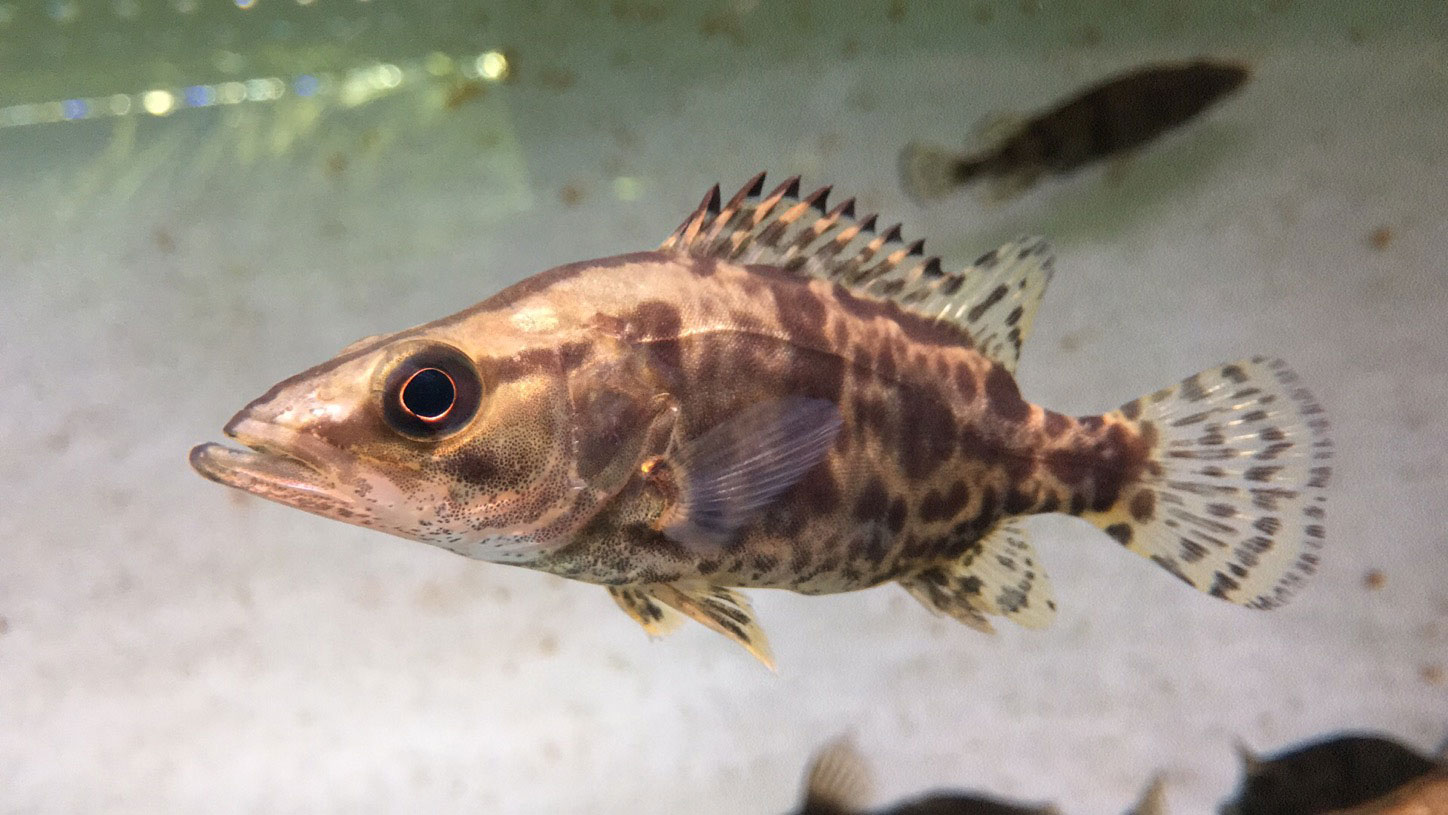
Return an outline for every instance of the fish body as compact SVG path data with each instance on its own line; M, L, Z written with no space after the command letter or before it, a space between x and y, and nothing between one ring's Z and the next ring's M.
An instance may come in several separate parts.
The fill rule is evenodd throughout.
M1383 797L1352 808L1336 811L1334 815L1448 815L1448 768L1441 767L1406 783Z
M806 771L803 798L794 815L935 815L1059 815L1060 811L1055 805L1022 803L972 792L935 792L879 808L868 808L871 785L870 772L863 758L848 738L840 738L831 742L814 755ZM1162 782L1158 777L1149 784L1139 800L1129 811L1130 815L1166 815Z
M989 180L996 198L1006 198L1023 191L1045 176L1066 174L1099 161L1126 154L1189 121L1239 87L1249 77L1249 69L1239 64L1203 60L1185 63L1153 65L1110 77L1048 110L1023 120L1005 119L996 125L993 143L978 152L960 154L932 145L915 143L905 147L900 160L903 183L908 193L922 202L938 198L965 184Z
M716 188L658 250L562 266L520 282L467 310L422 326L354 343L335 358L281 382L234 416L225 431L249 450L206 444L193 448L191 462L206 477L314 513L447 548L472 558L524 566L608 587L618 605L654 635L688 616L735 640L769 664L768 644L739 588L781 588L809 594L847 592L895 580L929 608L987 632L993 615L1034 627L1049 622L1056 607L1021 520L1041 511L1075 513L1203 591L1260 609L1280 605L1316 566L1331 448L1321 410L1283 362L1261 358L1223 366L1102 415L1071 418L1023 400L1012 373L1053 266L1043 241L1018 240L956 272L854 211L853 200L827 209L825 189L801 198L796 179L765 195L760 175L723 206Z
M1243 780L1235 798L1221 807L1222 815L1315 815L1368 804L1414 780L1444 768L1437 762L1391 739L1366 734L1345 734L1308 743L1269 757L1259 758L1243 749Z

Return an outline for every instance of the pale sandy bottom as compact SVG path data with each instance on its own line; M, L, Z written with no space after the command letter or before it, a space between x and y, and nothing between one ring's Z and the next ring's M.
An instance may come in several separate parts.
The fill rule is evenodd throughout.
M875 770L879 802L941 786L1058 802L1069 813L1118 813L1154 772L1165 772L1172 813L1206 812L1234 786L1234 739L1265 749L1340 727L1384 730L1426 750L1448 734L1448 441L1448 226L1448 55L1441 3L1361 22L1297 6L1063 20L1015 3L982 3L991 13L890 23L885 2L713 26L694 10L639 24L601 13L545 37L495 10L500 39L536 70L450 112L420 92L308 123L272 107L243 114L182 113L132 129L109 122L0 130L0 360L0 810L22 812L237 812L770 813L790 808L808 754L838 733L851 731ZM1262 615L1198 596L1076 521L1045 519L1034 528L1062 610L1053 630L983 636L928 613L895 587L821 599L758 591L753 598L781 665L777 676L697 625L653 643L596 587L464 559L230 493L190 472L184 454L264 388L360 337L441 316L552 264L654 246L716 180L736 185L759 169L802 174L893 215L958 264L1016 232L1045 232L1058 244L1058 270L1020 368L1027 397L1064 412L1093 413L1219 362L1258 352L1286 356L1331 412L1339 451L1323 572L1290 607ZM1116 177L1093 171L1005 207L987 208L967 196L926 210L904 201L894 178L894 154L907 138L956 139L990 110L1039 104L1090 79L1149 58L1237 54L1258 66L1249 88L1194 128L1153 146ZM1368 238L1380 225L1392 231L1381 251Z

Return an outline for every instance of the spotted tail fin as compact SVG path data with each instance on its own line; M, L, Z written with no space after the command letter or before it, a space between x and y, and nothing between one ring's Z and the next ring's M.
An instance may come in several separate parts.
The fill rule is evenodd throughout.
M1084 515L1132 551L1149 558L1197 589L1248 607L1267 609L1282 605L1316 569L1325 534L1325 495L1331 473L1332 445L1324 412L1285 362L1279 359L1253 358L1204 372L1128 404L1104 418L1134 425L1150 445L1142 477L1105 510Z

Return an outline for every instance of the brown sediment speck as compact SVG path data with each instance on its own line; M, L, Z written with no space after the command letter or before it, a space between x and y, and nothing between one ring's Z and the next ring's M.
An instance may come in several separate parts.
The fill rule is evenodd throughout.
M1103 38L1103 31L1097 26L1089 24L1082 27L1078 34L1078 39L1081 45L1089 47L1093 47L1099 45Z
M995 13L993 7L987 3L981 3L976 5L973 11L973 18L975 22L981 25L985 25L991 23L994 19Z
M699 25L699 33L707 39L718 36L728 40L735 46L745 46L747 42L744 31L744 23L739 13L733 7L712 12L701 18Z
M9 632L9 626L8 619L3 616L0 616L0 637Z
M572 207L577 205L582 202L584 195L580 187L576 185L570 184L565 186L560 190L559 197L561 202L566 206Z
M1393 230L1389 226L1383 225L1373 230L1369 235L1368 242L1371 248L1378 251L1382 251L1388 248L1394 236Z
M1448 677L1444 667L1441 663L1429 663L1419 666L1419 677L1426 684L1437 686L1443 685Z
M487 84L480 80L468 80L456 83L450 88L444 99L444 107L449 110L456 110L466 103L484 97L487 92Z
M339 178L346 170L348 166L348 159L344 153L339 151L331 153L327 158L324 168L326 176L333 179Z
M558 649L558 644L557 637L551 632L545 632L540 637L538 645L540 653L546 656L551 656L557 653Z
M573 71L560 68L548 68L539 72L539 83L546 88L558 92L566 91L576 83L577 77Z
M1085 329L1064 334L1058 341L1058 345L1061 350L1067 352L1075 352L1080 350L1084 345L1086 338L1086 331Z
M841 47L841 57L847 60L852 59L858 55L861 49L861 45L858 39L850 38L844 41Z
M1347 40L1354 45L1359 45L1366 41L1366 31L1360 26L1352 26L1347 31Z
M892 23L899 23L903 22L906 16L907 8L906 0L890 0L886 14L888 20Z
M1364 575L1363 582L1364 587L1369 590L1378 590L1384 587L1387 579L1385 574L1381 570L1375 569L1371 569Z
M176 247L176 243L170 232L163 227L157 227L152 234L152 240L155 247L160 251L164 253L170 253L174 251Z

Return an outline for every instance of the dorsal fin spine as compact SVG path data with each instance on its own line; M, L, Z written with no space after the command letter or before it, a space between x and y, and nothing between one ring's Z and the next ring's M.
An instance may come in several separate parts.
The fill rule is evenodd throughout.
M801 199L799 177L789 178L761 198L765 180L762 174L754 177L721 207L718 187L713 187L698 208L660 247L665 250L747 264L771 265L787 273L825 279L870 296L887 297L923 317L951 322L960 327L962 340L1013 371L1038 304L1052 272L1048 248L1039 239L1023 239L981 255L973 266L961 271L946 271L937 257L926 255L923 240L906 241L898 223L880 230L876 214L856 218L854 198L828 208L829 187L818 188Z

